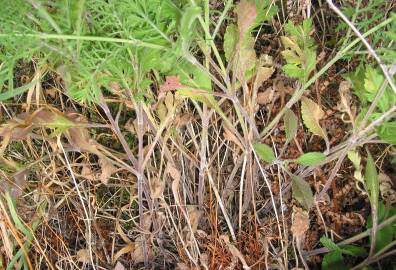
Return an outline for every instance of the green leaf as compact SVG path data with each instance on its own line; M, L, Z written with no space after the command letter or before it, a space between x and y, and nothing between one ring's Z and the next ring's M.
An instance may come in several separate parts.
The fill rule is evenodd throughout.
M11 98L23 93L27 91L32 87L37 84L37 80L33 80L33 81L17 88L13 88L12 90L5 91L4 93L0 93L0 101L3 101Z
M182 37L182 38L187 39L192 35L192 28L195 21L199 16L201 13L201 8L197 6L189 6L191 7L187 7L183 12L183 15L181 19L180 26L180 33Z
M298 120L296 116L292 110L288 109L286 109L283 120L284 120L286 137L287 141L291 141L295 136L297 134L298 126Z
M364 248L359 246L351 245L345 245L341 247L341 251L344 255L345 254L357 257L366 257L368 254L367 250Z
M368 154L366 167L365 170L365 175L364 177L368 191L370 196L370 201L373 209L378 209L379 195L379 185L377 172L374 161L369 151L366 148Z
M288 63L293 64L297 64L295 65L301 64L301 58L292 50L287 49L281 52L282 55Z
M326 159L326 155L320 152L310 152L302 155L298 158L295 161L295 162L305 166L314 166L319 164Z
M296 65L292 64L287 64L283 66L282 69L285 73L286 74L291 77L296 78L304 78L304 70Z
M367 66L366 69L364 82L364 86L366 91L366 96L368 100L369 101L373 101L382 84L384 79L382 75L380 74L378 70L375 69L370 66Z
M239 36L238 30L236 25L232 24L231 24L227 26L226 31L224 35L224 42L223 42L225 57L227 61L230 61L231 57L232 57L235 50L238 39L238 34Z
M341 251L336 250L328 253L324 256L322 263L322 270L335 270L333 269L342 270L347 269L344 263L343 258Z
M339 246L338 248L338 245L334 243L331 239L325 236L322 236L320 239L321 244L325 247L329 249L331 251L339 251L341 250Z
M390 224L381 229L382 230L377 231L376 238L376 246L375 250L378 251L380 250L392 242L393 239L396 238L396 222L392 223L394 224ZM392 207L386 206L381 201L378 206L378 222L380 223L389 218L395 215L396 215L396 207ZM372 216L370 215L367 221L367 229L372 228ZM370 242L371 240L371 235L370 237Z
M381 125L378 129L378 134L380 138L390 144L396 144L396 121L391 121L393 122L386 122Z
M307 98L303 97L301 100L301 112L304 124L312 133L325 139L327 138L327 135L323 128L320 125L319 121L323 118L325 114L323 110L320 108L318 104Z
M276 159L274 154L272 148L265 144L255 144L253 145L254 149L261 159L269 163L275 160Z
M298 176L293 175L292 178L292 186L293 196L305 209L309 210L311 206L312 206L314 202L314 198L310 185L302 178Z

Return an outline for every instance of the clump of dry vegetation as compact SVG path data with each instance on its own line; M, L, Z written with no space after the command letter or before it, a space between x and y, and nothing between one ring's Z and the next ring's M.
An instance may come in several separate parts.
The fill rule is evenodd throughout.
M0 181L0 269L343 269L389 269L396 254L396 86L395 1L373 0L324 1L218 0L78 0L16 0L12 5L6 1L0 1Z

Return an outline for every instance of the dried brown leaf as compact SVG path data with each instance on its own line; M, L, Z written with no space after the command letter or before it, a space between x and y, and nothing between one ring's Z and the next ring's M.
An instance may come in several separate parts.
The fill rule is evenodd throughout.
M187 208L189 218L191 226L193 232L194 234L197 230L201 216L203 215L203 211L199 210L197 206L193 205L189 205Z
M125 270L125 268L123 264L119 262L117 262L117 264L115 266L114 270Z
M254 85L255 89L256 89L259 87L266 81L271 77L275 70L273 67L259 67L257 70L256 77Z
M88 249L81 249L77 251L76 257L78 262L86 263L90 263L90 254Z
M165 187L165 182L157 178L155 178L151 180L151 186L150 184L151 193L151 197L154 199L162 198Z
M325 114L323 110L319 107L320 106L308 98L304 97L301 100L301 110L303 121L305 125L312 133L325 139L327 139L327 135L325 131L320 125L320 121L324 116Z
M99 159L99 165L101 168L101 173L99 177L100 181L104 184L107 184L111 175L115 173L117 170L117 169L106 157L102 156L100 156Z
M381 196L384 200L386 202L390 205L395 204L396 202L396 188L392 186L394 185L393 184L392 180L387 174L381 173L378 176L379 186L381 194Z
M225 126L224 127L224 133L223 135L225 139L236 144L236 145L242 149L244 149L244 148L241 143L238 139L234 134L233 132L229 130L230 129Z
M166 76L166 81L161 85L160 86L160 92L164 92L176 90L179 88L185 87L179 82L179 78L176 76Z
M236 10L238 21L238 27L240 35L240 39L241 41L249 29L253 24L257 16L256 4L252 1L243 0L237 5Z
M168 163L166 170L167 173L171 176L173 180L172 185L172 193L173 193L176 204L180 204L179 189L180 182L181 176L179 171L170 163Z
M145 241L144 236L145 235L140 235L136 238L135 243L135 248L131 255L132 259L135 263L139 263L144 262L144 255L143 242ZM154 253L149 242L146 241L146 255L149 260L153 259Z
M115 253L114 257L114 261L117 261L122 255L131 253L135 248L135 245L132 243L131 243L127 244L127 245L123 247Z
M262 105L270 104L276 97L277 99L277 95L274 88L273 87L269 87L263 92L258 92L256 100L257 104Z
M299 238L297 239L302 239L309 228L309 217L308 212L300 208L294 206L293 209L292 218L292 222L291 231L294 237Z

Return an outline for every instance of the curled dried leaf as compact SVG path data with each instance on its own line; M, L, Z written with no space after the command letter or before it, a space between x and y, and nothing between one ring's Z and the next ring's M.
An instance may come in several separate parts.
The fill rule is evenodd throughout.
M88 249L81 249L77 251L76 257L78 262L86 263L90 263L90 254Z
M114 174L117 170L117 169L106 157L102 156L100 156L99 159L99 165L101 168L101 173L99 177L100 181L104 184L108 184L109 179L113 173Z
M154 199L162 198L165 187L165 182L157 178L155 178L151 180L151 186L150 184L151 193L151 197Z
M386 202L390 205L395 204L396 202L396 189L393 185L392 179L386 174L382 173L381 172L378 176L379 185L381 196L384 200Z
M303 239L305 235L309 228L309 217L308 212L300 208L294 206L293 209L292 218L292 222L291 231L294 237L301 239Z

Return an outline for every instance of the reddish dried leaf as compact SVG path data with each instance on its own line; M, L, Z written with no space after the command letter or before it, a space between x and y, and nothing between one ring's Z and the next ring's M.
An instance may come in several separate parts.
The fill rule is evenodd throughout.
M160 92L164 92L171 91L175 90L179 88L186 87L181 84L180 85L179 78L176 76L166 76L166 80L160 87Z
M253 24L257 16L257 12L255 3L250 1L244 0L242 0L238 5L236 9L236 11L238 18L238 25L240 36L241 41L248 30Z

